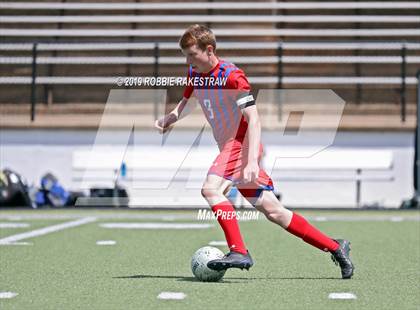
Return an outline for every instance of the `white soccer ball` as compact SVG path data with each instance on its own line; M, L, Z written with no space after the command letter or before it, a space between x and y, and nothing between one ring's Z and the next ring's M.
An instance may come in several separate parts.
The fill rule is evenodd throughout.
M205 246L197 250L194 254L191 261L191 266L192 272L197 279L204 282L215 282L221 280L225 274L225 270L219 271L213 270L207 267L207 263L212 260L221 258L225 255L222 251L217 248L209 246Z

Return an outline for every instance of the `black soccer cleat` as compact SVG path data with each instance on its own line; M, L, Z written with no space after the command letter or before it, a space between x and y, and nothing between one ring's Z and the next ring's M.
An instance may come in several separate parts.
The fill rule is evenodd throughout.
M335 251L330 252L332 253L331 257L335 264L340 266L341 270L342 278L345 279L350 279L353 275L354 269L355 269L353 264L351 260L350 259L350 242L347 240L339 239L335 240L339 245L339 248Z
M207 265L208 268L219 271L224 270L226 270L230 268L236 268L249 270L249 268L253 266L253 261L248 251L246 255L236 252L232 251L228 253L221 259L216 259L208 262Z

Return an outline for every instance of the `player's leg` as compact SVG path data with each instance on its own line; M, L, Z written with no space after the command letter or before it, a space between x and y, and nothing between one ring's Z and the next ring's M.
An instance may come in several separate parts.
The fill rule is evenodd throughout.
M293 212L285 208L280 202L277 198L272 191L261 191L260 196L255 198L253 197L248 198L249 202L259 211L264 214L267 219L272 222L281 226L282 228L287 229L291 222L293 216Z
M256 181L252 183L238 185L238 189L245 198L260 211L266 216L268 220L279 225L291 233L302 239L304 241L324 251L333 251L337 250L339 246L337 242L325 235L313 226L304 218L298 214L292 212L284 207L274 194L273 191L273 183L271 179L263 169L260 169L258 177Z
M253 265L253 261L246 248L241 235L238 222L236 216L235 210L230 201L226 198L225 194L233 182L216 175L210 174L207 177L202 189L202 194L211 207L218 221L224 232L230 251L224 258L210 261L208 264L209 269L221 270L231 268L244 268L248 269Z
M300 238L307 243L324 251L331 253L334 261L340 265L342 277L346 279L349 278L353 275L354 267L350 259L349 253L350 251L350 243L346 240L335 240L329 237L313 226L302 216L285 208L277 198L272 191L264 190L255 202L255 207L265 215L270 221L279 225L292 234Z
M209 174L207 177L202 189L202 196L206 199L209 204L225 234L226 240L230 250L244 254L246 255L247 251L242 238L237 220L235 216L235 210L231 203L224 194L228 188L232 185L232 181L223 178L217 175Z
M286 209L276 197L272 191L263 191L255 207L262 212L270 221L279 225L291 233L300 238L307 243L324 251L333 251L337 250L339 246L337 242L324 234L312 225L303 217L297 213Z
M263 169L260 169L258 178L254 183L239 185L238 189L247 200L266 216L268 220L279 225L290 233L300 238L307 243L324 251L331 252L334 260L340 265L343 278L350 278L353 273L354 267L350 259L349 252L350 251L349 242L345 240L335 240L324 234L312 225L302 216L285 208L273 193L273 182Z
M202 195L206 200L209 204L211 206L215 205L228 199L225 195L233 183L231 180L226 179L214 174L208 174L201 190Z

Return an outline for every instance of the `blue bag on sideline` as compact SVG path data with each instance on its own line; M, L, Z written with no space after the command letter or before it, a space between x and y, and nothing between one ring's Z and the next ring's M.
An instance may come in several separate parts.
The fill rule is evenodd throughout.
M63 186L59 182L57 178L51 173L46 173L41 179L41 188L45 199L44 203L50 205L54 207L62 207L67 205L71 194L69 191L65 190Z

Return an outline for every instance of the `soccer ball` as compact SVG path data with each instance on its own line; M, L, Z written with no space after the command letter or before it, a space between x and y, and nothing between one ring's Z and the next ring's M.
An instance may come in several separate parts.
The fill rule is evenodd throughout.
M213 270L207 267L207 263L212 260L221 258L225 255L222 251L214 247L209 246L205 246L197 250L194 254L191 261L191 266L192 272L197 279L204 282L216 282L221 280L225 273L225 270L219 271Z

